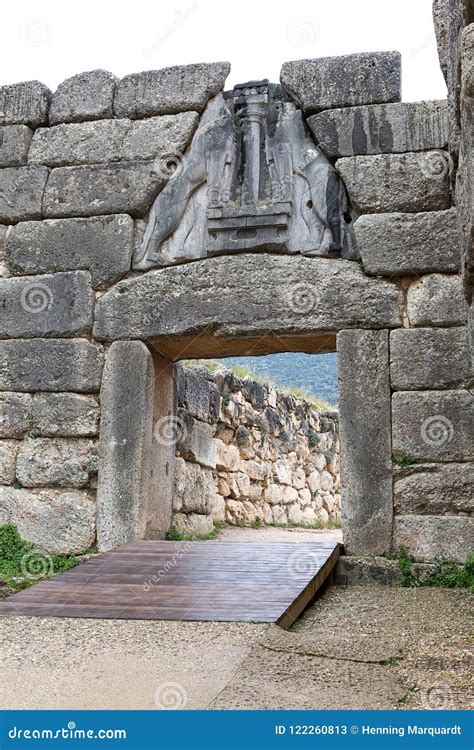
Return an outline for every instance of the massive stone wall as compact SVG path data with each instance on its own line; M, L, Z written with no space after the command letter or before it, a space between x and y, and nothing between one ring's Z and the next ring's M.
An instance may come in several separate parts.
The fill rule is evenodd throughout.
M338 342L341 389L341 459L343 524L349 552L381 554L404 542L420 560L440 554L463 560L470 546L472 505L464 491L472 466L472 404L468 336L468 307L462 295L460 246L464 247L465 288L469 290L469 189L471 149L467 124L471 115L470 26L459 35L463 17L454 44L462 75L446 102L400 103L400 59L396 52L284 63L281 82L303 113L307 128L343 177L353 206L355 234L362 262L261 252L217 258L141 273L131 271L131 256L141 240L150 205L185 156L207 102L222 89L230 66L224 63L195 65L130 75L120 81L105 71L86 72L63 83L53 95L38 81L0 87L0 523L13 520L27 538L54 551L82 551L98 537L102 550L134 536L162 534L171 521L170 487L184 465L155 441L159 420L177 414L179 382L173 361L183 358L282 351L334 351ZM453 115L462 135L456 141ZM466 9L466 2L449 6Z
M189 533L208 533L213 530L213 522L248 525L255 523L284 525L296 524L321 527L340 525L341 519L338 424L337 412L322 409L306 400L278 390L271 385L237 377L229 370L210 372L205 367L180 368L179 376L177 429L178 435L174 501L174 523L179 529Z

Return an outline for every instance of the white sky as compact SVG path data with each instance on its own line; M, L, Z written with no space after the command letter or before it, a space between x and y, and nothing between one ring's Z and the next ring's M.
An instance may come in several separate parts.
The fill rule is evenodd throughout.
M283 61L365 51L398 49L402 54L403 68L403 100L409 101L447 97L444 81L439 67L431 15L431 0L397 0L396 4L381 0L292 0L280 3L269 0L243 0L230 4L222 0L158 0L154 3L137 0L105 2L98 0L80 0L76 3L54 0L23 0L5 3L2 9L2 23L4 30L0 52L0 84L38 79L54 90L62 80L82 71L104 68L121 77L129 73L186 63L230 60L232 70L227 86L251 79L268 78L277 83Z

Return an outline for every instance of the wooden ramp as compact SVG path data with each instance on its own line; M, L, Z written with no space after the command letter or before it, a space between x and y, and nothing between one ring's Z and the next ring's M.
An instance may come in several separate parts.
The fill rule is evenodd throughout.
M19 592L0 603L0 615L21 615L49 617L216 621L253 621L274 622L285 628L289 628L313 598L333 568L341 552L341 545L332 543L227 542L213 541L189 542L152 541L141 540L129 543L79 565L72 570Z

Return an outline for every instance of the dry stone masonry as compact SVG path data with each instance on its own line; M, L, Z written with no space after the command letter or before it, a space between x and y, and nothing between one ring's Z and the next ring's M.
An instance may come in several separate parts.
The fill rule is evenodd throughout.
M284 63L279 84L251 81L224 92L229 63L198 64L132 74L120 80L103 69L79 74L62 83L54 94L36 80L0 88L0 523L15 522L23 536L48 551L82 551L95 541L103 551L132 538L163 536L172 523L195 533L208 533L214 519L231 523L337 523L341 512L347 553L384 555L404 543L420 561L440 555L462 561L472 546L472 298L473 281L472 214L473 10L469 0L434 0L434 14L441 64L448 86L448 101L400 102L400 55L392 51ZM338 350L340 420L263 386L221 375L213 377L177 365L178 360L289 351L324 352Z

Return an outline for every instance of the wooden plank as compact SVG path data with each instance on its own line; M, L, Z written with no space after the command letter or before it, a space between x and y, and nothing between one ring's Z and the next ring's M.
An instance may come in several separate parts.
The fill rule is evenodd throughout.
M312 599L333 568L340 554L340 545L327 543L229 542L212 541L191 543L144 540L129 543L80 565L72 570L17 593L0 603L0 615L137 619L276 622L285 629L292 624Z

